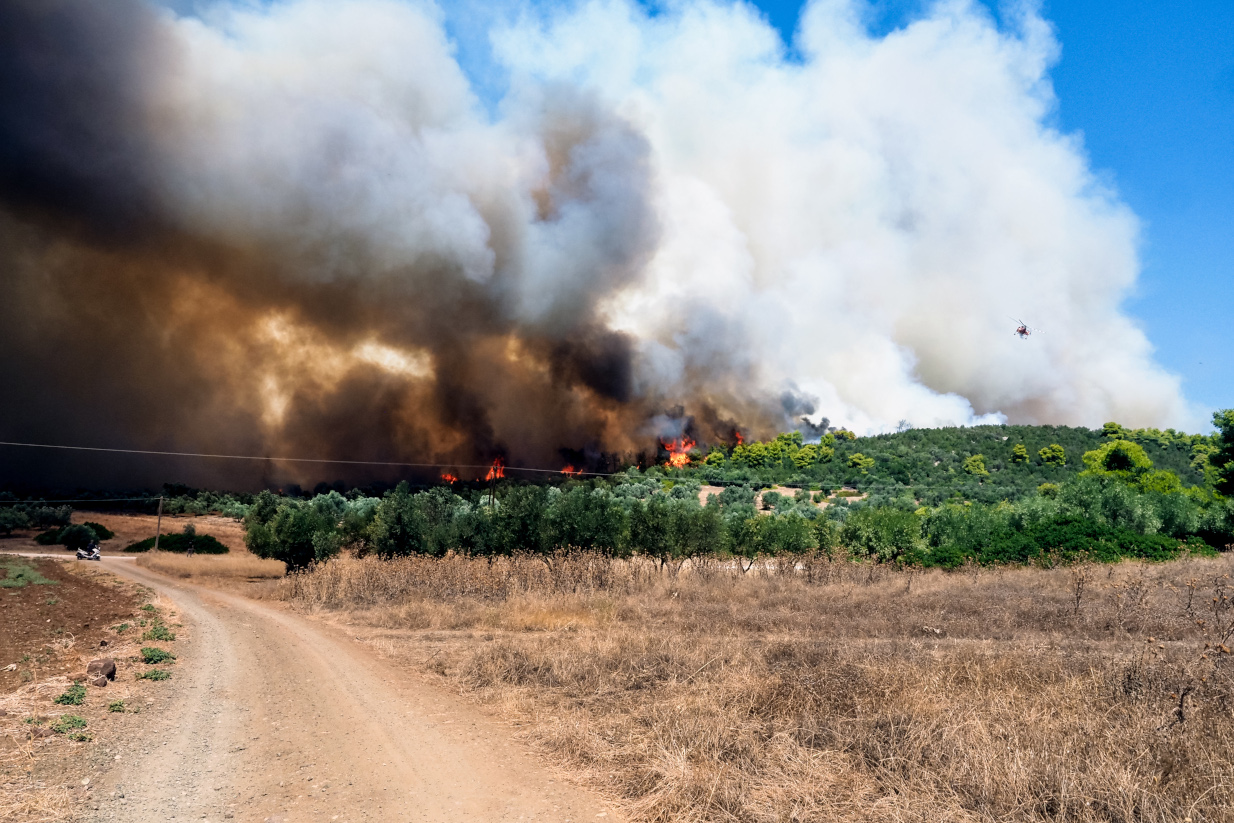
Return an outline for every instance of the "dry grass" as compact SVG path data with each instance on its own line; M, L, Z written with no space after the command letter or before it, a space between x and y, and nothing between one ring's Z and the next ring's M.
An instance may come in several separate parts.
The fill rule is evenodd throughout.
M792 571L763 563L747 574L714 560L673 575L649 563L575 554L552 558L358 560L345 558L279 582L279 596L380 629L392 649L522 721L535 742L622 803L634 819L650 821L1185 821L1234 820L1234 609L1230 558L1098 567L990 569L919 573L811 557Z
M224 555L195 555L191 557L176 553L152 551L139 555L136 562L139 566L167 575L184 578L197 577L214 577L252 579L282 578L286 571L286 565L281 561L261 558L248 553L231 553Z

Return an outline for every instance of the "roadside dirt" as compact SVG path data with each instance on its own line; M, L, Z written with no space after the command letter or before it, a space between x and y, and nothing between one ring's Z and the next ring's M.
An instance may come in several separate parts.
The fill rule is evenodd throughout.
M78 562L0 556L0 584L13 580L16 570L29 567L49 583L33 582L20 587L0 587L0 694L10 693L23 685L59 675L84 677L85 665L91 656L98 656L101 640L114 647L118 638L113 626L133 617L140 596L133 586Z
M158 592L185 626L184 638L166 645L178 655L171 681L141 685L152 693L141 715L123 715L107 745L96 743L81 770L91 786L83 820L141 823L170 820L305 821L611 821L618 817L606 804L547 770L515 741L509 727L484 715L473 705L378 659L372 649L346 630L303 618L277 606L159 576L122 561L107 559L103 568Z

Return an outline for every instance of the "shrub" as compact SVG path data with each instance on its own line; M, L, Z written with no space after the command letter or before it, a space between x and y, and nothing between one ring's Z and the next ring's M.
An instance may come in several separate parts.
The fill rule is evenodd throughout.
M80 550L97 541L98 537L94 530L89 526L82 524L74 524L66 527L59 532L58 541L72 551Z
M111 539L115 537L115 533L103 525L93 521L86 521L82 524L93 530L98 540L102 541Z
M175 660L176 656L165 650L153 647L144 647L140 649L142 661L147 664L156 664Z
M182 534L167 534L159 537L159 551L184 553L191 544L196 554L226 554L230 550L213 536L201 534L190 535ZM151 537L144 540L133 543L123 550L128 553L137 553L149 551L154 548L155 538Z
M64 734L87 727L87 721L83 718L79 716L70 714L61 716L51 723L49 727L52 731L60 734Z
M126 711L125 700L117 700L108 704L108 711L112 713L122 713Z
M163 681L171 678L171 673L160 669L151 669L136 675L137 679L142 679L154 681Z
M75 683L63 693L54 699L54 703L60 705L83 705L86 694L86 690L85 686L79 683Z
M914 561L919 558L925 547L922 532L922 519L914 513L893 509L861 508L847 518L842 533L842 541L856 557L870 557L882 561Z
M142 640L165 641L174 641L176 636L161 623L156 623L142 635Z

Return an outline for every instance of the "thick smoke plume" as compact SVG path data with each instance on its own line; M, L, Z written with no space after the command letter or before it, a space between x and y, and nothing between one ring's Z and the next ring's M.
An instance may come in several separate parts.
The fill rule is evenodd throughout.
M190 17L138 0L10 0L0 6L0 330L0 435L9 440L361 459L472 463L494 458L542 466L654 451L657 438L688 432L703 442L826 423L868 430L987 421L1164 425L1188 420L1178 381L1153 362L1148 341L1119 308L1137 275L1136 220L1090 173L1078 141L1048 126L1053 103L1047 72L1057 48L1047 24L1029 12L1002 31L974 4L949 1L900 31L874 38L860 25L861 3L825 0L807 7L793 60L768 24L746 5L686 1L655 17L630 2L594 2L493 28L492 41L511 88L492 115L478 99L445 34L442 11L427 4L374 0L215 4ZM1026 343L1012 336L1010 314L1047 330ZM9 476L33 466L9 461Z

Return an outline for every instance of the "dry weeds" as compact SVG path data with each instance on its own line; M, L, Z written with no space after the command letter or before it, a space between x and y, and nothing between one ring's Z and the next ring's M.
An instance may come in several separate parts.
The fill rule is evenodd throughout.
M282 561L261 558L247 552L222 555L195 555L191 557L171 552L151 552L140 554L136 562L141 567L172 576L184 578L197 577L212 577L258 579L283 577L287 567Z
M1171 821L1234 820L1234 612L1231 557L1150 565L985 569L921 573L810 557L790 571L768 561L747 572L714 559L676 573L644 561L615 561L580 553L548 558L339 560L278 582L279 595L309 608L337 611L354 623L378 627L410 663L427 667L526 724L528 736L645 821Z

